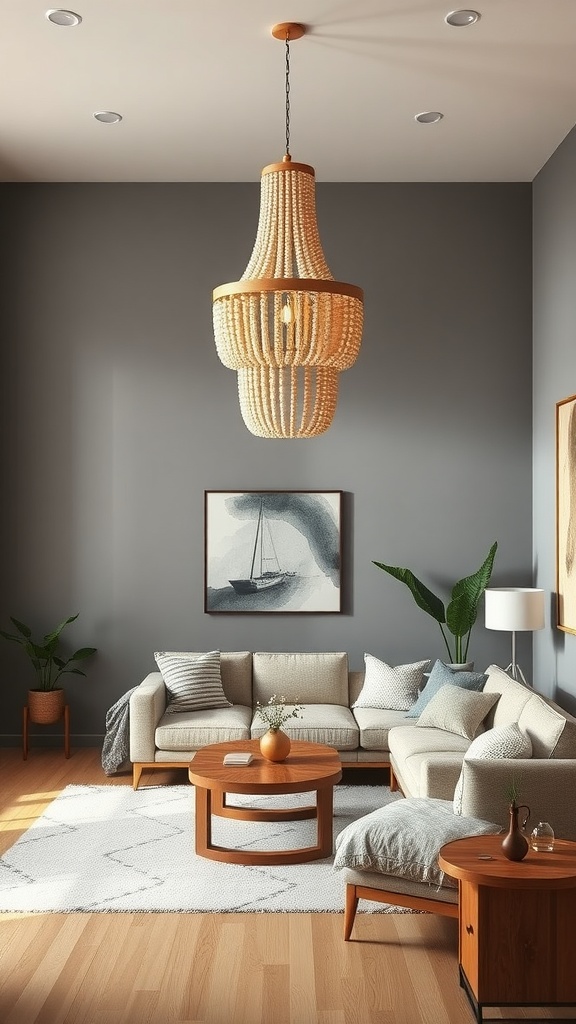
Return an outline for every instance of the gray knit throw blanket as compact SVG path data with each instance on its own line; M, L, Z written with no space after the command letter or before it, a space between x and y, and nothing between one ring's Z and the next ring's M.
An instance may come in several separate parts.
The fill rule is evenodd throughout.
M113 775L129 757L130 748L129 739L129 705L130 697L137 687L133 687L122 696L107 712L105 721L106 729L102 750L102 766L106 775Z

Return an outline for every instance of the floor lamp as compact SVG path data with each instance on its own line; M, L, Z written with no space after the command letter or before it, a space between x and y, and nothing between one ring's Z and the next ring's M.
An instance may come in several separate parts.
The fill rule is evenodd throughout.
M535 631L545 627L545 613L544 590L529 588L492 588L485 591L485 628L512 632L512 659L506 670L513 678L528 685L520 667L516 660L516 631Z

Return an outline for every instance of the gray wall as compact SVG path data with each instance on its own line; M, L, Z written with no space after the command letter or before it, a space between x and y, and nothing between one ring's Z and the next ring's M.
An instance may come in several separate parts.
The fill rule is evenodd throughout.
M358 363L343 375L334 426L318 439L295 441L256 440L243 426L238 409L235 374L218 363L211 327L211 288L240 276L250 255L257 223L258 184L2 185L0 187L4 301L2 597L2 625L11 613L44 632L70 612L81 611L69 643L97 645L100 654L89 664L89 679L66 682L76 743L102 735L105 709L153 668L156 649L348 650L352 667L361 668L364 650L393 663L446 655L435 623L416 608L404 587L371 565L372 559L408 566L439 592L479 566L494 539L500 541L493 584L531 584L531 189L529 184L323 184L318 187L319 227L333 275L365 288L365 333ZM205 615L203 611L203 494L205 489L341 489L345 494L345 615ZM31 670L20 650L0 643L4 742L17 735ZM478 667L509 661L510 636L486 631L479 616L470 652ZM530 671L531 646L523 636L518 659Z
M534 551L537 584L550 594L549 627L534 636L534 673L542 690L556 696L565 707L576 713L576 636L555 629L556 611L554 596L556 588L555 537L555 407L557 402L576 393L576 129L573 129L533 182L534 258Z

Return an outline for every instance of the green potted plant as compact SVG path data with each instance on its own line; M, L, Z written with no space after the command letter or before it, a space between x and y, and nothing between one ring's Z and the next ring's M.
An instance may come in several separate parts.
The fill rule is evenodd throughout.
M409 589L417 605L438 622L451 663L460 664L466 661L471 631L476 619L479 602L490 579L497 547L495 541L481 566L475 573L458 581L452 588L450 600L445 608L443 601L425 586L413 573L410 569L392 566L376 561L372 563L405 584ZM454 639L450 641L445 630L444 625Z
M91 647L85 647L77 650L67 658L63 658L60 653L60 639L63 629L78 618L79 612L62 621L57 627L43 637L41 641L35 641L32 637L32 631L29 626L10 616L10 620L17 629L13 634L0 629L0 637L20 645L28 656L36 674L37 686L28 690L28 704L30 720L39 724L46 724L56 721L61 717L64 707L64 691L58 684L62 675L66 673L85 676L85 672L72 665L91 657L98 649Z

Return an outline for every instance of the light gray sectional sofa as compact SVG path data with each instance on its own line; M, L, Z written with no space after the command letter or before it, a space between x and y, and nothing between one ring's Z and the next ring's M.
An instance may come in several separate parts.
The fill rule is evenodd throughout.
M446 730L423 728L412 722L401 730L394 728L389 733L391 772L391 788L398 786L407 797L430 797L452 801L457 783L462 772L462 814L507 825L507 793L513 778L519 785L519 801L530 806L534 825L541 818L553 821L558 836L576 840L576 719L552 701L512 678L498 666L492 665L485 671L488 677L482 692L496 694L498 699L482 723L483 730L515 724L529 737L532 745L532 757L526 758L466 759L466 753L472 741Z
M171 767L178 763L188 763L197 749L206 744L260 737L267 729L254 712L257 701L265 705L274 694L304 706L301 718L291 719L283 728L294 739L321 743L337 748L343 764L361 767L390 767L388 733L392 726L409 724L404 718L405 712L360 708L353 712L350 707L361 693L365 672L350 671L346 652L302 653L221 652L221 675L224 693L233 706L178 714L166 714L167 692L161 672L151 672L135 690L130 699L130 759L133 765L133 784L136 789L143 770Z
M346 653L257 653L247 652L222 652L220 658L223 689L232 706L174 714L166 713L167 693L161 672L151 672L135 690L130 698L130 759L133 765L133 786L137 788L143 770L187 765L198 748L210 743L260 737L266 728L254 712L257 700L265 704L274 694L304 706L301 718L292 719L283 727L292 738L327 744L338 749L343 766L391 768L391 788L399 786L406 796L452 800L457 781L463 770L463 814L505 823L506 795L512 776L521 778L521 799L532 806L533 814L554 818L560 835L576 839L576 720L557 705L514 680L497 666L490 666L482 693L493 693L495 702L479 729L516 722L532 739L533 757L517 760L464 760L471 739L445 729L424 727L400 709L353 707L364 685L364 672L350 671Z

